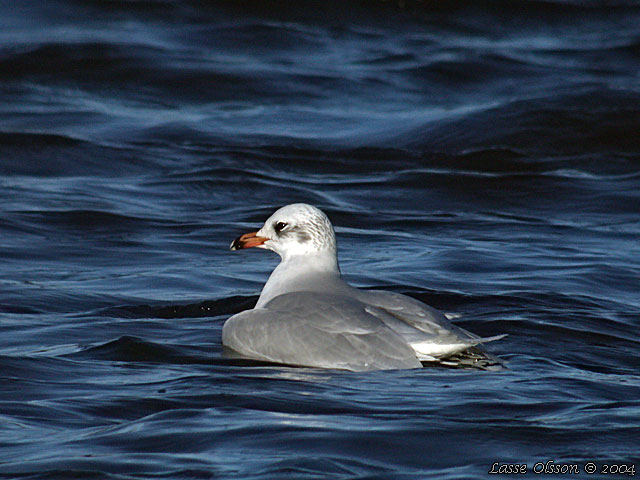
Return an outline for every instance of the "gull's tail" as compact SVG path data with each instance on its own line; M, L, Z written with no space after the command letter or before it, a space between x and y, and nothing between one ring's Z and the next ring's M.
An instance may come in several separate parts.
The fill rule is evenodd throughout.
M482 338L473 338L469 339L469 348L458 352L444 358L421 359L423 366L437 366L454 369L472 369L496 371L502 370L506 368L505 364L498 358L481 349L478 345L493 341L499 340L507 336L507 334L501 334L499 335Z

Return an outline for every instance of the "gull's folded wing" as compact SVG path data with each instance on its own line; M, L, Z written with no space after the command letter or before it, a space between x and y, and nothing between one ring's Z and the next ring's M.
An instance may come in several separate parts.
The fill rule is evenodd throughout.
M403 338L365 309L365 305L355 299L312 292L295 292L278 296L261 308L245 311L231 317L225 324L223 330L223 344L244 356L257 360L303 366L344 369L357 371L366 370L420 368L421 364L414 351Z
M506 334L482 338L451 323L442 312L411 297L394 292L380 291L359 291L359 299L370 305L367 310L403 336L411 345L422 360L431 360L427 357L444 358L480 344L501 339ZM475 353L493 361L498 362L493 356L476 349ZM426 335L417 334L416 330Z

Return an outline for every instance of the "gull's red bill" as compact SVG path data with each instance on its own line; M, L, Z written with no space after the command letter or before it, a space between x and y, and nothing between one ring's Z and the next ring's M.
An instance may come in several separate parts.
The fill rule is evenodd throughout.
M269 238L257 236L257 232L251 232L242 235L237 238L231 243L230 248L232 250L246 249L247 248L256 247L264 244Z

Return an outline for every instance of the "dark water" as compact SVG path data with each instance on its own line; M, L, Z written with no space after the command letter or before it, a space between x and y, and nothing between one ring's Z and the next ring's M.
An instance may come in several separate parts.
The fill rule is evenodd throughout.
M599 478L584 472L586 461L640 466L640 4L630 1L523 1L390 3L113 1L5 1L0 2L0 477L25 479L84 478L417 479L485 478L493 462L527 463L529 472L538 461L578 464L580 472L561 478ZM235 236L258 226L277 206L302 201L322 207L336 223L343 273L357 286L387 288L409 294L445 311L461 314L456 323L481 335L510 334L489 349L507 362L508 370L499 373L437 369L359 373L248 365L221 357L221 326L229 315L251 307L277 258L266 252L230 253L227 246Z

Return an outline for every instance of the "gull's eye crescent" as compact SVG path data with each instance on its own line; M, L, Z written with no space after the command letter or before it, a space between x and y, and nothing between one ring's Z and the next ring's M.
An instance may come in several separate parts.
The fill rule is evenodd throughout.
M275 233L279 233L286 228L288 224L284 222L276 222L274 226L274 230L277 232Z

